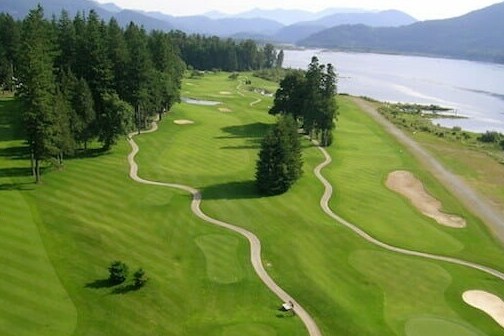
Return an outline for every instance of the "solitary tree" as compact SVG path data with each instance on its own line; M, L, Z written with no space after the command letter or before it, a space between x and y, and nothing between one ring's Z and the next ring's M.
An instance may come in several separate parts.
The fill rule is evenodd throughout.
M115 261L113 262L112 262L108 269L109 273L109 281L114 284L118 284L123 283L126 279L128 275L128 266L123 262L119 261Z
M297 130L297 123L292 116L283 116L278 121L271 131L266 135L262 142L256 169L256 184L260 192L266 195L276 195L286 192L292 185L302 174L302 159L300 142Z

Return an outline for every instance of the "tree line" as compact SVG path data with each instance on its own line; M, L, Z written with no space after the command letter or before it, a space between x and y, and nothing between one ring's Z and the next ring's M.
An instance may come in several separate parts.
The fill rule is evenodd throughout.
M0 84L3 90L14 91L23 104L23 122L26 138L30 151L33 175L40 182L40 166L42 161L49 161L61 164L65 156L74 155L77 150L84 149L93 141L99 141L105 151L112 147L119 137L135 129L139 130L147 125L149 118L168 110L175 103L180 101L180 87L186 66L201 70L220 70L235 71L279 67L283 61L283 52L278 53L270 43L262 47L250 40L240 42L198 35L187 35L179 31L168 32L154 31L148 32L133 22L122 28L114 18L105 23L92 9L89 13L78 13L73 19L63 10L60 16L49 20L45 18L43 9L40 5L31 11L24 20L16 21L8 14L0 13Z
M238 42L232 39L224 39L214 36L208 36L197 34L189 35L180 31L173 31L168 34L172 40L180 50L181 56L187 64L189 66L197 70L222 70L231 72L238 71L244 71L282 67L284 55L283 50L277 51L273 45L268 43L261 47L252 40L249 39Z

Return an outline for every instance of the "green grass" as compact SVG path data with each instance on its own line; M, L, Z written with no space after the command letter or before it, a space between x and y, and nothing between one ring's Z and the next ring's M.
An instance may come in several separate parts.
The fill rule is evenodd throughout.
M128 178L126 156L130 149L124 140L110 153L102 156L67 161L64 170L45 173L40 186L28 184L32 178L11 173L28 167L27 159L17 160L13 155L1 156L1 169L10 169L0 180L0 197L2 224L0 228L0 248L2 263L0 274L0 335L231 335L242 325L244 330L261 331L261 335L304 335L303 326L297 318L277 318L277 309L281 302L262 285L250 265L246 240L234 234L218 229L198 220L189 210L189 195L178 191L136 184ZM127 262L132 272L139 267L143 267L150 281L140 291L128 291L128 286L109 287L106 282L108 264L117 259ZM232 258L216 260L222 253L220 246L209 241L207 237L214 237L218 242L233 243ZM3 117L20 112L12 101L2 101L3 107L0 112ZM211 277L215 271L220 276L237 275L233 281L216 282ZM16 148L22 141L1 141L0 148Z
M140 185L128 179L127 144L123 140L110 154L68 161L63 171L47 171L40 186L24 185L30 178L11 169L0 176L0 210L5 223L0 229L0 250L7 266L0 269L0 308L0 328L2 335L306 335L298 318L286 317L276 310L280 303L257 278L250 265L247 242L242 237L202 222L189 212L190 195L162 187ZM318 149L304 141L304 175L288 194L274 197L258 197L253 184L255 163L260 139L274 119L265 112L273 100L248 91L245 98L235 92L238 82L229 80L226 74L208 74L200 79L185 79L183 96L222 101L222 105L211 107L179 104L165 117L158 132L138 137L140 176L147 179L188 184L203 190L203 210L213 217L247 228L257 234L262 242L264 263L270 274L312 314L325 335L397 335L416 336L415 330L461 331L469 335L499 335L503 330L485 314L464 304L460 296L467 289L486 289L504 298L504 283L480 272L449 264L402 256L382 250L366 242L322 213L318 204L324 188L311 172L323 159ZM502 269L504 258L502 249L480 222L464 209L389 136L347 98L340 98L340 116L331 153L335 161L323 171L336 189L330 206L339 214L383 240L399 246L455 256L484 263ZM396 169L409 169L419 176L432 194L443 202L444 208L468 219L468 229L456 230L442 227L418 213L405 199L385 188L383 182L387 173ZM104 286L107 264L116 259L126 262L133 270L142 266L150 279L144 289L127 292ZM0 156L0 168L26 168L29 162L17 159L8 149L9 155ZM6 137L2 127L0 149L22 146L13 129ZM15 108L15 102L0 107L0 127L11 123L4 120ZM253 87L271 88L274 84L252 77ZM186 119L196 121L191 125L175 125L173 120ZM31 287L19 279L28 278L35 284ZM264 101L252 107L248 105L259 98ZM229 108L231 113L220 112L218 108ZM18 272L20 277L3 276ZM53 330L40 329L42 323Z

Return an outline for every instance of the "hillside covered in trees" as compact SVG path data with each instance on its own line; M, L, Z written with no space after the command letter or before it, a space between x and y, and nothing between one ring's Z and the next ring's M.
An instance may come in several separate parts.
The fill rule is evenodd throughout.
M64 156L73 155L80 149L86 149L88 144L97 140L106 151L122 136L133 130L146 127L150 118L170 109L173 104L180 101L180 85L187 65L199 70L222 69L230 71L259 69L278 65L277 51L270 44L261 49L252 41L235 42L214 37L205 37L177 32L168 33L155 30L149 32L132 22L123 29L113 17L106 23L96 12L78 13L73 19L64 10L58 19L46 20L42 6L31 11L23 21L17 21L8 14L0 13L0 85L3 91L14 91L23 104L23 127L31 158L33 171L36 181L40 181L40 163L45 160L62 165Z
M362 25L344 25L331 28L317 33L299 42L299 45L307 47L328 48L372 52L389 52L431 55L476 60L490 61L504 63L504 41L502 37L504 30L504 1L497 4L451 19L426 21L400 27L382 27L378 28Z

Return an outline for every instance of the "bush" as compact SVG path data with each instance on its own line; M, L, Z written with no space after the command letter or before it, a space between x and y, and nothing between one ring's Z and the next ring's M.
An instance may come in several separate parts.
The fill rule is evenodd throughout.
M488 131L479 137L478 136L478 140L485 143L498 143L502 136L503 135L499 133L494 131Z
M112 262L108 269L109 273L109 281L114 284L118 284L123 283L126 279L128 275L128 266L124 263L120 261L115 261L113 262Z
M140 288L144 286L147 281L147 279L145 276L145 271L141 268L140 268L134 273L133 277L134 285L136 288Z

